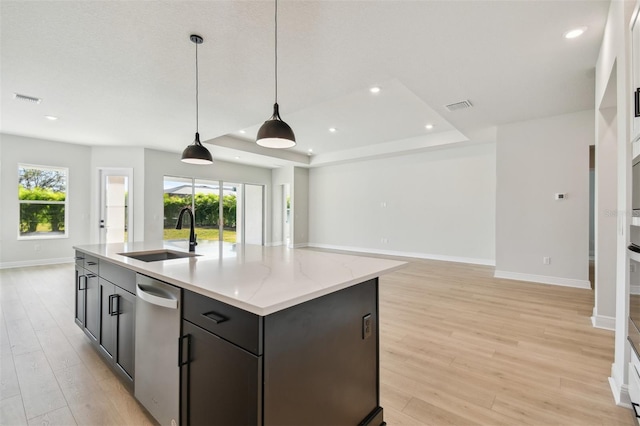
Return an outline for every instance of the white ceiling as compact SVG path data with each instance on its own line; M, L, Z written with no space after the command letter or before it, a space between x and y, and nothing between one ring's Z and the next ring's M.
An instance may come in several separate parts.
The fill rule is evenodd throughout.
M0 6L1 132L90 145L141 146L178 152L192 142L195 129L195 48L188 35L196 33L205 39L198 49L200 73L200 134L216 158L270 167L286 164L315 165L413 151L449 143L491 140L496 125L594 108L594 70L610 1L487 1L481 0L459 1L279 1L279 101L282 118L294 129L299 144L290 152L263 149L252 142L260 125L271 115L274 98L273 1L1 1ZM450 113L444 105L469 98L475 107ZM580 39L564 40L563 32L582 25L589 28ZM44 99L39 105L12 99L15 92ZM381 86L380 94L370 94L369 87ZM46 120L45 115L58 116L58 121ZM425 130L426 123L434 123L434 130Z

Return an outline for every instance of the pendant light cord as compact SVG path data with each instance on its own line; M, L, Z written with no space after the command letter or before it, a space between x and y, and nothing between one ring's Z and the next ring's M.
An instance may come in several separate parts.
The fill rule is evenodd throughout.
M275 33L274 31L275 37L275 103L278 104L278 54L277 56L278 48L278 18L277 20L278 14L278 2L279 1L275 0Z
M196 49L196 102L196 133L200 132L199 131L199 99L198 68L198 43L195 43Z

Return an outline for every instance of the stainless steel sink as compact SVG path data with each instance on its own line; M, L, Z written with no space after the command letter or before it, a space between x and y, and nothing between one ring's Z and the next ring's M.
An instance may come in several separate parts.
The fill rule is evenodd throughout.
M145 262L151 262L169 260L182 258L200 256L194 253L175 251L163 249L162 250L142 251L138 252L120 253L117 254Z

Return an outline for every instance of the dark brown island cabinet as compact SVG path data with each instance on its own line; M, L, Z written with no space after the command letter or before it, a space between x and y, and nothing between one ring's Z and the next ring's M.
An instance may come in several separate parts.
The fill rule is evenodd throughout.
M179 424L184 425L302 425L332 426L384 425L379 386L378 278L373 278L360 283L263 316L248 311L183 288L181 292L181 332L177 339L175 365L180 371L180 407ZM85 332L107 363L127 384L133 394L135 387L135 347L136 271L78 250L76 262L76 322Z
M262 317L185 290L182 328L181 411L182 424L195 425L383 425L379 401L377 305L378 289L377 278L290 308Z
M136 274L132 271L81 252L76 252L75 279L75 322L85 333L90 339L100 354L124 382L131 391L133 389L135 333L135 314L136 298L135 294Z

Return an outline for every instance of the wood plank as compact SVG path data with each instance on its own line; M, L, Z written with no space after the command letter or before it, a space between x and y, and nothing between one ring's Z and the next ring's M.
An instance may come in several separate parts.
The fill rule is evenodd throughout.
M613 332L592 328L590 319L594 301L593 291L493 278L493 267L417 259L411 259L408 267L380 278L380 330L381 404L389 425L482 424L486 425L595 424L634 425L630 410L615 406L608 383L613 354ZM11 384L11 361L17 358L23 371L25 355L31 356L33 371L40 371L42 361L49 363L68 405L29 419L29 423L74 424L150 424L154 422L91 347L87 338L73 321L74 303L73 264L0 270L0 327L2 367L7 366L6 393L2 402L0 424L26 423L23 399L37 386L48 389L50 376L39 382L31 373L25 391ZM22 329L33 336L15 339ZM16 351L5 346L17 344ZM23 297L33 301L25 304Z

